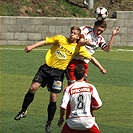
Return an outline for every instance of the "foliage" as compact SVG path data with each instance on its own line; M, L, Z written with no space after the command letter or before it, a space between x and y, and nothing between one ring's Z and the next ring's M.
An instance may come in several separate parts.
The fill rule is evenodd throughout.
M125 11L129 10L127 11L133 10L133 1L131 0L118 0L116 1L112 0L112 3L109 2L111 1L105 0L94 0L94 7L92 10L88 10L88 8L87 6L83 4L83 0L43 0L1 0L0 3L0 15L3 16L36 16L55 17L79 17L81 18L94 17L94 13L95 9L99 6L101 6L105 7L108 11L110 16L108 17L111 17L113 13L114 12L118 10Z
M0 5L0 15L3 16L15 16L16 15L17 17L18 13L17 15L18 10L16 6L15 8L15 5L11 3L8 3L4 2L3 2L1 7Z

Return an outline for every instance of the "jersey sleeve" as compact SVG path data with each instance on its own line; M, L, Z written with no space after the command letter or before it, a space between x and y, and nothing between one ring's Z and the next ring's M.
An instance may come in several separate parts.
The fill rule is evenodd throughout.
M79 28L81 29L81 34L84 35L84 38L87 39L88 33L89 35L91 31L92 33L92 28L89 26L83 26Z
M55 35L57 36L47 37L46 38L46 45L52 45L57 44L59 39L60 39L60 35Z
M92 96L92 107L94 108L98 108L102 106L102 102L97 91L96 87L93 85L91 85L93 89Z
M104 38L101 36L99 36L98 39L99 48L100 46L102 50L103 49L107 46L107 43L106 43Z
M86 26L82 26L81 28L80 26L81 32L81 34L85 36L87 31L88 30L84 27Z
M69 102L70 98L68 91L68 88L66 88L64 92L64 94L61 101L60 107L64 109L67 109L67 106Z
M87 52L84 46L80 46L79 51L79 55L85 58L90 59L91 59L91 55Z

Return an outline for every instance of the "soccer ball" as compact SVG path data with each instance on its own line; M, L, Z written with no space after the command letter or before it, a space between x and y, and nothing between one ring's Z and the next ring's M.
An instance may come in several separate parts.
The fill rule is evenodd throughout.
M95 11L95 16L97 20L102 21L108 17L108 12L106 8L102 7L98 7Z

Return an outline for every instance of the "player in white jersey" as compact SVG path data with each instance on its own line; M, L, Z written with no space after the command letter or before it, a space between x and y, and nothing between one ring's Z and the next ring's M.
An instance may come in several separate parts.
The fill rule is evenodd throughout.
M78 64L75 68L74 70L74 74L76 78L76 81L72 84L65 88L63 97L61 102L60 109L60 117L58 123L59 128L63 123L64 121L64 116L66 110L66 122L62 129L61 133L100 133L100 131L95 121L95 118L93 114L93 110L99 109L101 107L102 103L95 86L85 81L84 80L85 69L83 65L82 64Z
M109 52L112 47L115 37L115 35L119 32L120 28L121 27L117 27L112 31L112 35L109 42L108 41L108 45L105 41L101 34L106 30L107 26L106 21L96 21L94 25L94 28L93 28L89 26L84 26L80 27L81 29L81 34L82 34L81 38L84 38L85 41L81 42L79 40L79 44L84 45L85 45L86 50L91 54L91 55L95 53L98 47L99 47L104 51ZM83 64L85 68L86 74L87 77L88 73L88 69L89 65L88 67L89 60L86 59L80 56L76 56L69 64L67 68L66 75L68 80L68 84L70 84L74 82L75 82L74 69L77 64ZM106 73L101 72L104 74Z

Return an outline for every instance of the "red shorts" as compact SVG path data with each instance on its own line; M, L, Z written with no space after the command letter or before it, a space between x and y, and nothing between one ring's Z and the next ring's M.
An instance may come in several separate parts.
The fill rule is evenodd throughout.
M84 62L85 61L73 59L69 64L66 71L66 76L68 80L68 82L72 82L71 83L75 82L76 79L74 75L74 70L77 64L82 64L85 68L85 73L87 74L85 74L87 78L88 72L88 67L89 69L88 63Z
M100 133L100 130L96 127L98 126L93 125L90 129L86 130L76 130L69 128L69 127L66 122L62 129L61 133Z

